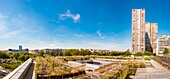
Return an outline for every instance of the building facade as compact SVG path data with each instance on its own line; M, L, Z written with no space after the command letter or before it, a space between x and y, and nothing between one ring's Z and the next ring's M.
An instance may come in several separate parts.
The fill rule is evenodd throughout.
M19 45L19 52L22 52L22 47L23 46Z
M137 52L144 52L145 50L145 9L132 9L132 52L133 54Z
M28 53L29 51L29 49L22 49L22 47L23 46L19 45L19 49L8 49L8 52L12 52L15 53L13 52L17 53L21 52L20 53L22 52L23 53Z
M158 24L156 23L151 23L151 44L153 51L154 55L155 54L157 53L157 49L158 43L157 45L158 35Z
M151 23L147 22L145 24L145 32L146 30L145 35L145 50L152 52L154 50L152 48L150 38L151 40Z
M142 52L149 51L155 54L157 53L157 47L158 43L157 45L158 31L158 25L157 23L153 23L145 22L145 9L132 9L132 54L134 54L138 52Z
M157 46L158 46L157 42L158 34L158 24L156 23L152 23L146 22L145 25L145 51L149 51L154 53L155 55L157 51Z
M159 55L163 55L164 48L168 48L170 51L170 36L165 35L161 35L163 36L159 37L158 42L158 53Z

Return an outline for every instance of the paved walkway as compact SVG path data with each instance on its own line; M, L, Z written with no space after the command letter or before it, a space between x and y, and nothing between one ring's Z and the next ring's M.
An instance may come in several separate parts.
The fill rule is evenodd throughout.
M34 68L35 63L32 63L27 73L28 74L26 74L24 79L32 79Z
M135 79L170 79L170 71L165 68L155 61L153 60L150 61L150 63L155 67L153 68L138 68L135 75Z

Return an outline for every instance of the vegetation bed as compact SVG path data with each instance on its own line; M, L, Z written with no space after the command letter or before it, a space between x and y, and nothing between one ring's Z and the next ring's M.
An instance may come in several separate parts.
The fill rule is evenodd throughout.
M44 79L49 78L57 78L57 79L70 77L79 75L80 74L85 74L84 68L83 67L73 68L68 65L67 66L67 62L61 59L54 57L52 57L48 56L44 58L42 57L37 57L36 61L35 72L37 76L37 79L41 79L44 78L42 79L46 78Z

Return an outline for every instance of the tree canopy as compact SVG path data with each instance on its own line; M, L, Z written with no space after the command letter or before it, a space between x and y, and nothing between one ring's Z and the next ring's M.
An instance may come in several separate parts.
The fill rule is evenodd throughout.
M137 52L137 53L133 55L137 56L143 56L143 53L141 52Z
M146 52L145 50L144 55L148 55L149 56L153 55L151 52L147 51Z
M1 51L0 52L0 58L9 58L11 57L7 54Z
M125 51L125 56L130 56L131 54L129 49Z
M169 53L169 49L168 48L164 48L163 54L165 55Z

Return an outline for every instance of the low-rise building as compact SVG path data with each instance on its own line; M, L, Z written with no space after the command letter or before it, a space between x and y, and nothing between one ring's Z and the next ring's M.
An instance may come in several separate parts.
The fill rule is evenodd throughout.
M22 49L22 46L20 44L19 49L8 49L8 52L11 52L16 53L14 52L20 53L18 52L22 53L20 52L24 53L28 53L29 51L28 47L27 49Z
M170 36L165 35L161 35L163 36L159 37L158 42L158 51L157 55L163 55L163 52L165 48L168 48L170 51Z
M39 50L37 49L33 50L29 50L29 53L34 54L38 54Z

